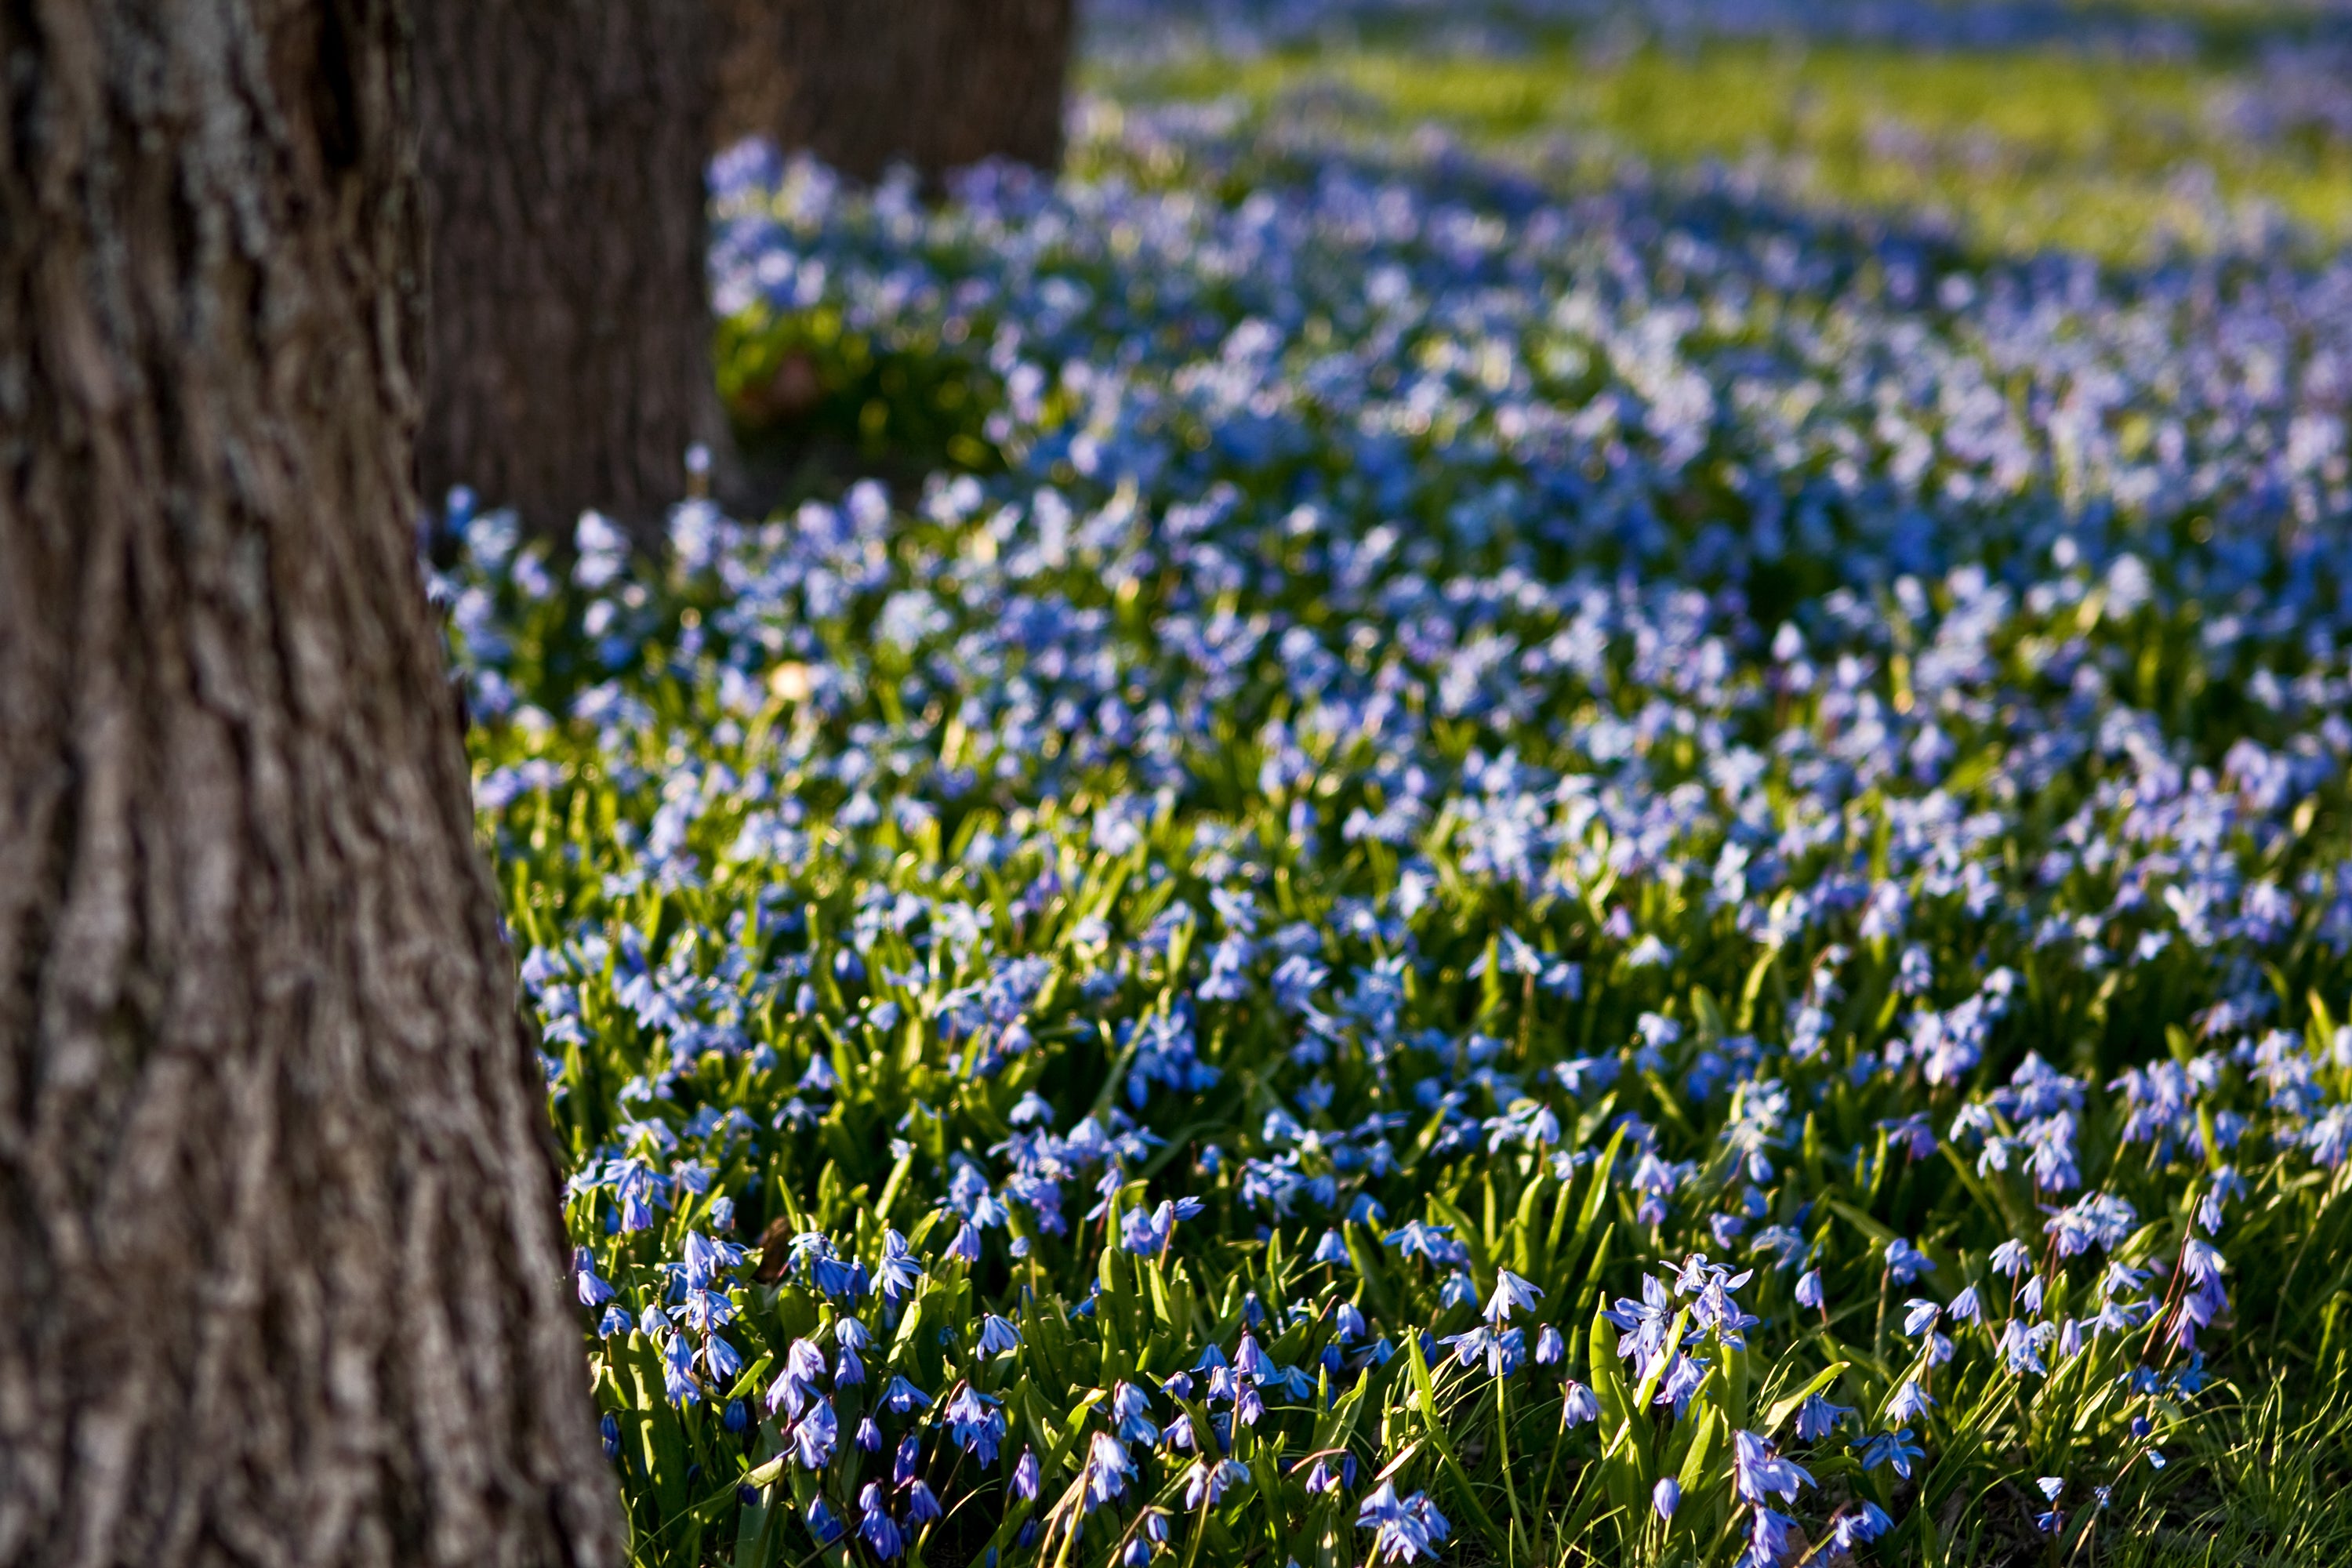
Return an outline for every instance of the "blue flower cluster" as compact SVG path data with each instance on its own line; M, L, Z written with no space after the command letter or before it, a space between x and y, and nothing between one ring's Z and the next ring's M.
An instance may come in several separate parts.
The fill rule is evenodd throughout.
M1717 182L1557 199L1520 174L1422 143L1370 147L1212 110L1092 109L1081 179L978 171L938 210L747 147L718 165L717 293L738 324L951 360L985 395L987 458L896 490L869 479L760 520L684 502L656 559L592 513L560 552L456 498L441 575L477 716L478 796L541 1032L604 1431L646 1563L919 1559L1060 1563L1420 1562L1462 1541L1762 1565L1873 1548L1913 1553L2003 1480L2041 1483L2034 1527L2076 1542L2118 1510L2164 1508L2164 1458L2202 1423L2209 1367L2301 1323L2284 1266L2352 1176L2352 851L2345 791L2352 668L2352 268L2243 255L2122 277L2059 257L2004 265L1790 216Z

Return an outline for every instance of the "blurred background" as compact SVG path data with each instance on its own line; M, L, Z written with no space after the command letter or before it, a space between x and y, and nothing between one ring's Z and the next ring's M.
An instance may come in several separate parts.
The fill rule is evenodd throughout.
M2068 4L2062 0L1542 0L1511 5L1464 0L1094 0L1087 8L1078 84L1097 104L1178 100L1225 103L1240 113L1300 112L1369 132L1422 124L1551 172L1591 182L1705 165L1805 202L1897 217L1995 253L2063 247L2121 262L2268 243L2294 229L2316 246L2339 247L2352 229L2352 5L2229 0Z

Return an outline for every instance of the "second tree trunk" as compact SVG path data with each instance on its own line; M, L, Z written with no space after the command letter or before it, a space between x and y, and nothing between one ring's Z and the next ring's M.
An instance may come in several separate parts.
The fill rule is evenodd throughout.
M929 178L986 158L1004 157L1049 170L1060 161L1062 106L1073 25L1073 0L716 0L729 34L719 69L719 142L763 133L789 151L805 149L837 169L870 181L901 160Z
M564 530L590 506L642 526L683 491L686 448L723 435L709 363L704 164L709 151L712 20L702 0L417 0L417 71L432 267L430 348L419 464L425 501L437 507L451 485L470 485L488 505L514 505L538 529Z

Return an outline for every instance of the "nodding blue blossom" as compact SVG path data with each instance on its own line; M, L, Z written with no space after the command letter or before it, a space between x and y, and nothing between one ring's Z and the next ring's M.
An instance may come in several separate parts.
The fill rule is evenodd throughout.
M1463 1333L1444 1338L1439 1342L1452 1348L1457 1360L1465 1368L1486 1362L1489 1377L1501 1378L1512 1375L1523 1361L1525 1351L1523 1331L1517 1329L1498 1332L1490 1325L1483 1324Z
M1678 1509L1681 1499L1681 1488L1678 1480L1671 1476L1658 1480L1653 1488L1652 1498L1654 1510L1661 1521L1670 1521Z
M2018 1374L2045 1375L2048 1370L2041 1352L2057 1333L2055 1326L2046 1322L2029 1325L2018 1318L2011 1318L2005 1323L1995 1345L2009 1371Z
M910 1290L925 1271L909 1252L905 1239L896 1229L885 1232L883 1257L876 1271L879 1288L887 1300L895 1305Z
M1310 1262L1343 1267L1352 1267L1351 1259L1344 1242L1336 1229L1328 1229L1311 1256Z
M1467 1248L1451 1238L1449 1226L1432 1226L1415 1219L1388 1234L1385 1244L1397 1247L1404 1258L1419 1256L1434 1267L1447 1267L1468 1263Z
M1675 1418L1680 1419L1685 1415L1689 1402L1703 1384L1710 1363L1709 1360L1676 1353L1671 1362L1655 1397L1655 1404L1672 1406Z
M1092 1436L1083 1471L1085 1510L1088 1512L1124 1495L1129 1482L1138 1474L1125 1444L1110 1433L1096 1432Z
M1738 1560L1742 1568L1767 1568L1786 1559L1798 1532L1795 1520L1758 1504L1750 1510L1749 1546Z
M2057 1533L2063 1529L2064 1516L2055 1506L2064 1489L2064 1479L2057 1477L2042 1477L2037 1481L2037 1487L2052 1507L2036 1516L2036 1528L2046 1533Z
M894 1375L882 1392L881 1403L894 1413L904 1414L911 1410L929 1407L932 1397L911 1384L904 1375Z
M575 1249L573 1257L573 1271L576 1279L578 1299L583 1306L596 1307L613 1300L614 1293L613 1287L594 1273L593 1254L588 1247L582 1247Z
M1864 1500L1850 1510L1841 1510L1832 1523L1832 1538L1838 1551L1850 1553L1854 1547L1876 1539L1893 1528L1893 1520L1874 1503Z
M1410 1563L1423 1557L1435 1557L1438 1548L1452 1535L1450 1523L1423 1492L1400 1499L1391 1482L1385 1480L1360 1500L1357 1528L1376 1531L1371 1554L1375 1561Z
M1009 1488L1013 1496L1018 1500L1031 1500L1036 1497L1040 1480L1040 1467L1033 1450L1024 1447L1011 1474Z
M835 1517L827 1507L822 1496L811 1498L804 1516L810 1532L820 1544L830 1544L846 1532L847 1526Z
M1905 1380L1888 1399L1885 1410L1885 1418L1889 1423L1898 1425L1919 1418L1937 1402L1914 1380Z
M1798 1305L1811 1309L1822 1308L1824 1300L1821 1275L1818 1269L1810 1269L1801 1276L1794 1288L1793 1296Z
M1534 1359L1538 1364L1549 1365L1559 1363L1566 1353L1564 1341L1555 1326L1547 1323L1539 1330L1534 1352Z
M1796 1421L1796 1432L1801 1441L1816 1442L1835 1430L1838 1426L1855 1414L1854 1408L1836 1405L1817 1392L1808 1396L1800 1407Z
M1019 1349L1022 1342L1017 1327L1005 1318L993 1313L983 1314L976 1342L978 1351L983 1355L995 1356L1010 1354Z
M827 1373L822 1351L811 1341L803 1339L794 1341L788 1348L782 1367L772 1382L765 1395L766 1409L772 1415L781 1411L789 1417L797 1419L810 1401L817 1397L819 1382Z
M1896 1285L1908 1285L1934 1268L1933 1260L1905 1238L1897 1237L1888 1241L1885 1247L1884 1267L1890 1280Z
M1121 1382L1115 1385L1110 1402L1112 1421L1117 1434L1123 1442L1152 1446L1160 1437L1160 1429L1153 1416L1148 1396L1133 1384Z
M1591 1389L1571 1379L1564 1383L1562 1420L1565 1425L1571 1426L1599 1420L1600 1409L1597 1399Z
M1483 1311L1489 1323L1497 1326L1507 1321L1513 1310L1518 1309L1532 1310L1543 1291L1528 1281L1507 1270L1497 1269L1496 1289Z
M960 1384L942 1408L953 1441L966 1453L973 1456L982 1469L992 1467L1007 1426L998 1399L976 1390L968 1382Z
M1247 1482L1251 1477L1247 1465L1228 1458L1212 1465L1207 1459L1196 1460L1185 1472L1185 1506L1188 1510L1197 1510L1204 1506L1214 1507L1230 1487Z
M1675 1312L1664 1285L1654 1277L1643 1277L1642 1301L1622 1298L1601 1315L1620 1331L1619 1355L1634 1362L1644 1378L1666 1351L1666 1340Z
M662 1366L666 1396L672 1404L684 1405L698 1402L701 1395L701 1387L693 1375L695 1348L684 1331L672 1331L662 1347Z
M1766 1496L1778 1495L1793 1503L1800 1488L1812 1484L1811 1477L1804 1468L1779 1455L1771 1443L1757 1435L1744 1430L1734 1432L1734 1484L1742 1500L1760 1504Z
M837 1419L830 1401L819 1397L792 1426L791 1437L796 1460L804 1469L818 1470L826 1467L833 1458L839 1435Z
M1854 1445L1860 1453L1862 1465L1865 1470L1876 1468L1881 1465L1891 1465L1898 1475L1906 1479L1911 1477L1913 1462L1923 1456L1924 1450L1911 1440L1908 1427L1869 1436ZM1890 1419L1902 1419L1892 1415L1890 1411Z
M895 1559L903 1551L904 1540L899 1525L887 1510L886 1497L879 1483L868 1482L858 1496L861 1516L857 1532L879 1558L885 1561Z

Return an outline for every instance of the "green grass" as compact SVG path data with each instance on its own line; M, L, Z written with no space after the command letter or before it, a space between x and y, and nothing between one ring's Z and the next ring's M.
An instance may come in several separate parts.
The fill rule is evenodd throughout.
M2143 260L2174 246L2203 251L2226 240L2228 215L2259 203L2326 245L2352 238L2352 144L2323 139L2257 147L2226 134L2210 115L2211 99L2244 73L2238 64L2125 61L2053 52L1929 55L1858 47L1797 50L1725 43L1684 55L1650 48L1616 60L1557 44L1523 58L1426 57L1402 42L1392 46L1090 71L1090 85L1125 99L1238 97L1259 108L1304 98L1333 114L1369 125L1442 124L1496 151L1527 150L1551 140L1579 177L1602 177L1634 162L1669 170L1706 161L1751 166L1798 199L1947 225L1968 244L2005 254L2062 248L2123 261Z

